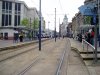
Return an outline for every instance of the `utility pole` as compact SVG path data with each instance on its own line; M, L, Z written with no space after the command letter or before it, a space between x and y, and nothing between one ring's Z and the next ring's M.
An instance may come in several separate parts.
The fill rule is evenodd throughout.
M39 51L41 51L41 0L40 1L39 6L40 4L39 11L40 14L39 15L39 36L38 34L39 40Z
M100 1L98 0L98 15L99 27L99 36L100 34L100 4L99 6Z
M97 2L98 8L98 20L99 24L98 22L99 28L99 48L100 46L100 3L99 5L100 1L98 0L98 4Z
M98 13L98 11L96 7L94 7L95 11L94 9L93 13L94 11L93 20L95 27L95 35L94 40L95 38L95 45L94 43L95 49L95 60L93 61L97 62L98 61L97 52L97 27L96 16Z
M48 20L48 36L49 34L49 24L50 22Z
M30 30L31 28L31 17L30 19Z
M56 41L56 7L55 9L55 43Z
M60 21L60 17L59 20L59 40L61 36L61 30Z
M31 29L32 24L31 21L31 17L30 20L30 36L29 34L30 40L32 39L33 41L33 31Z
M35 16L34 19L34 27L33 25L34 31L34 40L35 38Z
M95 62L97 62L97 24L95 24ZM94 17L95 17L95 16L94 15Z

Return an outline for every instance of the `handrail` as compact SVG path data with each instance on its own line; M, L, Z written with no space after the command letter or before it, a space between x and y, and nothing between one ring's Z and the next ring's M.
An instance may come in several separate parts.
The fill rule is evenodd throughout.
M89 43L85 40L83 38L83 44L85 42L87 44L94 50L95 50L95 47Z
M91 49L92 47L93 53L93 57L95 60L95 47L89 43L84 39L82 40L83 44L83 49L84 51L84 46L86 43L87 47L87 56L89 52L88 46L90 46Z

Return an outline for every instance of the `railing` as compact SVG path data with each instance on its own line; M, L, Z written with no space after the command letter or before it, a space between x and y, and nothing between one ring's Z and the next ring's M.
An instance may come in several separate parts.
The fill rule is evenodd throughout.
M84 39L82 40L83 46L83 50L86 50L88 56L89 52L90 51L92 50L94 58L93 56L94 60L95 58L95 47L89 43L85 40Z

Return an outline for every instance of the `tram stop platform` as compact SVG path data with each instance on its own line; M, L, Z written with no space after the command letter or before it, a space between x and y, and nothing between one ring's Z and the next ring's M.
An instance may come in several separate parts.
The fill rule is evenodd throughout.
M94 58L95 57L93 53L93 49L92 51L89 47L87 52L86 46L84 51L83 49L83 44L75 39L69 38L69 39L71 43L71 49L77 51L75 52L79 52L78 53L82 59L84 63L89 71L90 75L100 75L100 47L97 48L97 57L98 59L95 63Z

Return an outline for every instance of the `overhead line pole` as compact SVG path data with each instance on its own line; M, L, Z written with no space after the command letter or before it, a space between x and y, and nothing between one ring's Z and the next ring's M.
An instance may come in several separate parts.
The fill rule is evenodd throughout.
M39 36L38 34L39 40L39 51L41 51L41 0L40 1L39 6L40 4L39 11Z
M99 36L100 34L100 3L99 5L100 1L98 0L98 11L99 23Z
M56 41L56 7L55 9L55 43Z
M61 30L60 21L60 17L59 20L59 40L61 36Z

